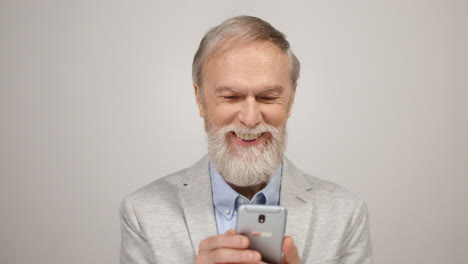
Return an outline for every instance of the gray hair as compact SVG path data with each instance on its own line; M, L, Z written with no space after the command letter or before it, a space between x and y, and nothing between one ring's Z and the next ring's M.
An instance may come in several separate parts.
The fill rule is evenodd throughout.
M298 59L293 53L290 48L290 44L286 39L285 35L276 29L267 22L259 18L250 16L237 16L227 20L208 31L201 41L198 49L194 57L192 67L192 73L193 83L199 85L199 95L202 95L202 80L203 66L206 61L215 56L223 53L233 48L238 47L258 41L269 41L281 50L288 56L290 72L291 83L293 90L296 86L300 73L300 63Z

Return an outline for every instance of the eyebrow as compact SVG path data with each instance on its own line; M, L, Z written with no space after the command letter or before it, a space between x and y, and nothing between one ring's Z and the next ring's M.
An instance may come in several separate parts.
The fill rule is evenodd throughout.
M221 87L217 87L215 90L215 92L226 92L224 91L238 92L238 90L234 88L227 86L219 86Z
M279 85L275 85L277 86L273 86L263 90L259 93L263 93L272 92L276 91L281 92L283 91L283 87Z
M240 92L239 89L227 86L220 86L216 88L215 87L215 92ZM279 92L283 91L283 87L280 85L275 85L270 87L269 87L260 91L259 90L259 94L270 92L279 91Z

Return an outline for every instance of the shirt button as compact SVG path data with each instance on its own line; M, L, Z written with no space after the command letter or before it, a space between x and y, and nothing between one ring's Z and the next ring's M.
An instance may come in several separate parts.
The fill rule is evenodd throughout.
M241 197L239 197L238 200L239 203L242 204L245 202L243 198Z
M227 207L224 211L225 214L228 215L229 215L230 211Z

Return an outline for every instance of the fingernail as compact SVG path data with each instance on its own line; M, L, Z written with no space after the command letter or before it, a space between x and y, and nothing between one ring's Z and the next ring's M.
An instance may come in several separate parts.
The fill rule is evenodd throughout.
M261 260L261 255L259 253L255 252L253 253L252 254L252 258L255 260Z
M242 247L246 247L247 245L247 240L244 238L240 238L240 246Z
M247 252L249 251L245 252L245 254L246 258L250 260L254 260L256 257L255 253L253 252Z

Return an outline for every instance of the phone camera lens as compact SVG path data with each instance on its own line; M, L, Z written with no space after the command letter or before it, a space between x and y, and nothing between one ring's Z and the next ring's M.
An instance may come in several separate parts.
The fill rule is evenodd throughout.
M259 223L264 223L265 221L265 215L259 215L259 220L258 218Z

